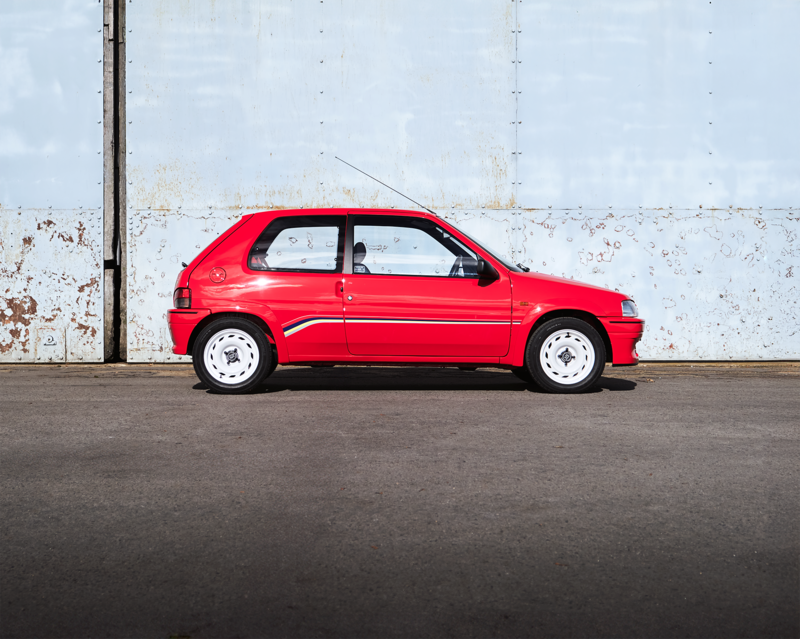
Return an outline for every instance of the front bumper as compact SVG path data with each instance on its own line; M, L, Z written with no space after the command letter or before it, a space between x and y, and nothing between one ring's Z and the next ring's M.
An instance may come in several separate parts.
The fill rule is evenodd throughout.
M180 355L184 355L188 354L188 346L192 333L195 328L203 319L211 314L211 309L189 308L191 309L170 309L167 313L170 335L173 342L172 353Z
M635 345L640 341L644 331L645 321L637 318L602 318L601 320L609 336L612 348L612 364L617 365L637 365L639 358Z

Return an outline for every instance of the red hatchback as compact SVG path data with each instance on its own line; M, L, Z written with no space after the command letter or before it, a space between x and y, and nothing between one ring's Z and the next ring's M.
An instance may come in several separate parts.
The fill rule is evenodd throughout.
M176 354L191 354L198 377L216 393L246 393L263 382L279 363L307 365L366 364L455 366L466 368L489 366L511 369L521 378L552 392L571 393L587 390L597 381L607 361L619 366L638 363L635 347L642 335L644 322L637 318L637 306L623 294L561 278L534 273L505 262L464 233L433 214L414 211L321 209L272 211L246 215L199 254L178 276L168 322Z

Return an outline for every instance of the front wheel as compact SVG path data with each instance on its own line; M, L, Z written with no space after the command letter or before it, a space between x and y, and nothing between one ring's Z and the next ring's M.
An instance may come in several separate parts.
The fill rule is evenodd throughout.
M237 394L249 392L259 385L273 369L273 350L264 332L250 321L238 318L223 318L212 322L202 330L193 347L193 364L198 377L214 392L225 394Z
M586 322L575 318L557 318L547 322L537 329L529 341L525 359L526 366L531 373L535 382L543 389L556 393L578 393L588 390L596 383L604 368L606 356L604 343L596 329Z

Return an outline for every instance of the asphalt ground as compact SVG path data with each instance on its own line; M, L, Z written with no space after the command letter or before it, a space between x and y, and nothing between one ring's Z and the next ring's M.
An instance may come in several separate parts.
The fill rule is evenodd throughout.
M578 396L547 395L498 369L278 368L264 391L243 397L209 394L187 366L0 366L0 634L4 637L612 637L800 637L800 364L755 366L644 366L606 370L596 392Z

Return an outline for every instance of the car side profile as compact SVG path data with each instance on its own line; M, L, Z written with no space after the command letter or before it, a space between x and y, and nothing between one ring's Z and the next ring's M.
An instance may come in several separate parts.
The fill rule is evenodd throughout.
M554 393L577 393L593 387L607 364L637 365L636 343L641 339L644 325L632 300L620 293L562 278L535 273L505 262L448 222L431 213L415 211L346 209L270 211L246 215L207 247L178 275L168 319L174 354L191 354L197 375L213 392L242 394L259 386L278 364L322 366L354 364L475 367L488 366L510 369L524 380Z

